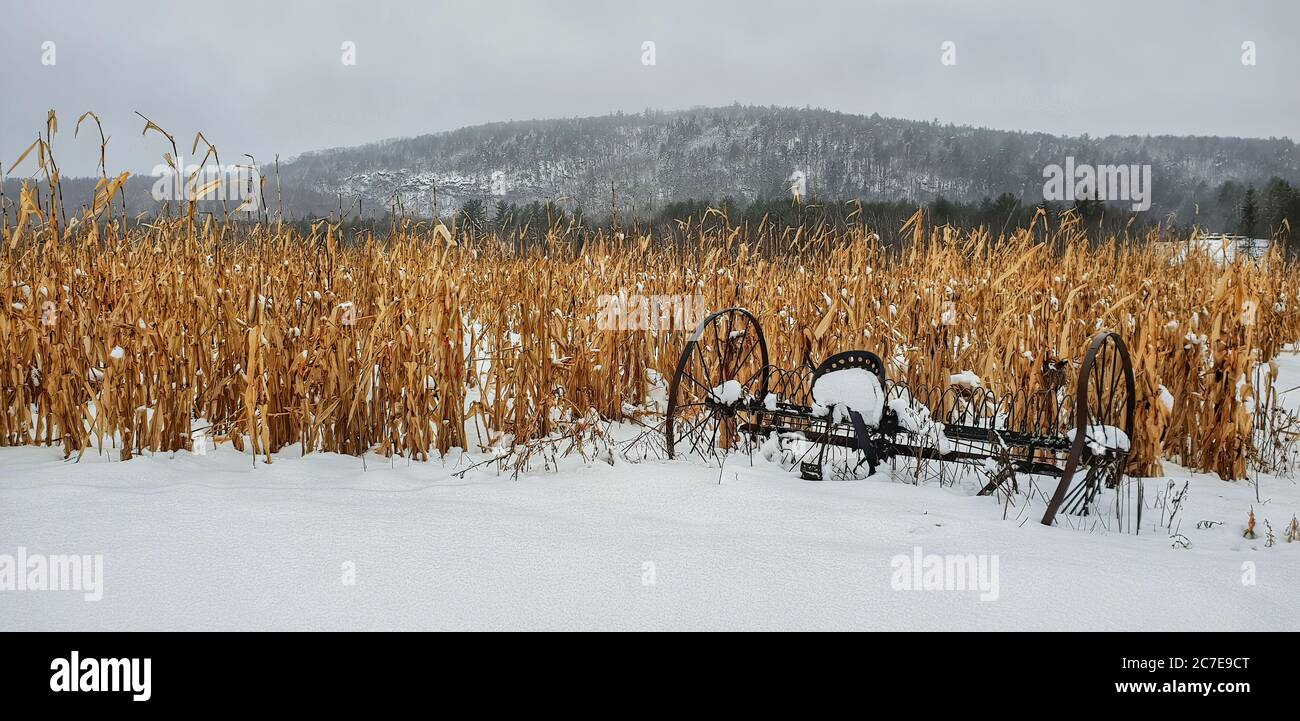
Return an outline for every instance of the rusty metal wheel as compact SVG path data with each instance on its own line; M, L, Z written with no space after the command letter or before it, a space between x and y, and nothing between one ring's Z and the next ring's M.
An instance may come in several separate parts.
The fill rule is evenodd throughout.
M1052 525L1059 511L1074 515L1088 515L1098 494L1103 487L1115 487L1121 481L1132 445L1134 431L1135 381L1129 354L1121 338L1115 333L1107 331L1094 336L1079 370L1075 402L1075 426L1070 432L1070 447L1061 478L1042 520L1044 525ZM1084 473L1077 473L1082 465Z
M760 324L752 314L742 308L729 308L711 314L702 321L687 341L670 382L664 431L667 454L672 459L679 451L696 455L708 462L717 459L741 441L740 426L758 420L754 408L761 408L768 386L768 351Z

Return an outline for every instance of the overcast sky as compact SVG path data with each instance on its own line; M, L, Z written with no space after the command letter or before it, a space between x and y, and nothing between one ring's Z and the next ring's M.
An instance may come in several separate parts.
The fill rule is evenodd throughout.
M47 109L57 110L62 128L54 147L65 176L95 173L96 141L71 136L78 114L94 109L106 122L110 170L150 171L167 148L159 135L142 138L137 109L174 134L185 153L200 129L230 163L249 152L263 162L308 150L434 132L490 121L741 103L820 107L849 112L1068 134L1195 134L1300 138L1300 2L1289 0L888 1L622 0L416 2L411 0L221 0L193 3L4 0L0 24L0 158L4 172L44 125ZM943 42L956 43L956 66L941 64ZM655 66L642 65L642 42L655 42ZM1244 41L1255 42L1257 65L1242 65ZM355 43L355 66L342 63L344 41ZM43 65L45 41L53 41L55 65ZM30 159L16 173L35 171Z

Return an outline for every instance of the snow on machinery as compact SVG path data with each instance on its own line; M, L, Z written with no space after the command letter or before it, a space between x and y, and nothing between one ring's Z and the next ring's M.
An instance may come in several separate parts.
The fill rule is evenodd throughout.
M756 449L809 480L865 478L885 462L927 481L974 483L980 495L1020 493L1020 476L1057 478L1055 492L1039 491L1047 505L1041 522L1051 526L1060 512L1082 517L1098 513L1095 502L1101 489L1121 486L1134 428L1134 377L1128 351L1118 335L1107 330L1094 336L1081 364L1059 363L1043 369L1057 377L1047 387L999 394L982 386L975 374L955 374L947 387L926 387L887 377L885 364L870 350L849 350L790 369L771 366L761 324L744 308L728 308L705 317L687 340L671 380L664 432L669 457L687 453L711 461L740 446ZM1115 501L1121 523L1135 529L1140 525L1141 483L1137 483L1137 499Z

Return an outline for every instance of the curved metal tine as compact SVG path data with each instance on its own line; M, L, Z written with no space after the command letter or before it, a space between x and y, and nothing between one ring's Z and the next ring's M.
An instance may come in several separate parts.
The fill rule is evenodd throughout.
M769 385L768 392L776 394L778 401L784 400L788 403L789 394L785 370L769 364Z
M929 399L932 406L932 417L941 422L949 422L950 404L948 398L951 389L941 387L931 388L929 395Z
M972 388L964 398L967 418L967 425L977 428L983 428L984 415L983 412L983 404L984 396L981 388Z
M944 396L945 390L941 388L935 388L928 386L919 386L923 393L923 404L931 413L931 417L937 422L947 422L948 419L944 408L945 400Z
M943 410L943 417L947 422L960 424L962 414L958 398L953 388L950 386L944 389L941 393L940 406Z
M1061 505L1061 511L1068 515L1078 515L1080 490L1085 486L1081 480L1080 483L1074 486L1067 495Z
M768 392L777 394L778 398L782 397L780 390L783 386L781 376L781 370L770 363L759 368L759 372L766 372L768 375Z
M919 404L929 410L931 410L931 408L928 390L923 386L908 383L904 386L915 403Z
M900 380L899 385L900 390L899 398L903 397L902 391L905 391L912 404L931 410L927 389L923 386L911 384L904 380Z
M948 386L941 395L943 406L946 410L943 417L948 419L948 422L960 424L962 415L959 409L959 403L960 399L955 390Z
M792 403L797 402L795 399L795 386L792 380L793 372L785 369L778 368L774 368L773 383L769 391L776 393L778 399L787 403Z
M800 405L811 405L811 380L812 369L805 366L796 371L798 387L800 395Z
M938 422L946 422L944 389L927 386L919 386L922 396L921 402L924 406L930 412L933 419Z
M1085 510L1092 500L1093 494L1090 487L1095 485L1092 467L1088 467L1087 471L1075 486L1070 489L1062 503L1062 507L1068 515L1082 515L1078 511Z
M793 371L795 379L796 386L802 400L801 402L805 404L810 392L809 387L809 379L811 371L805 366Z
M1006 412L1006 408L1014 408L1019 392L1005 393L994 393L990 392L988 403L990 420L989 425L990 429L996 433L1014 429L1014 419Z
M1028 394L1014 393L1005 399L1005 404L999 409L1005 418L1004 429L1009 431L1024 428L1031 431L1037 427L1039 421L1035 416L1033 398Z
M976 420L973 415L973 401L976 395L973 393L966 395L955 389L950 388L950 392L955 411L959 408L960 416L958 422L966 425L977 426Z
M983 393L980 393L979 412L989 430L996 430L997 422L997 405L999 401L998 397L990 390L986 389L982 389Z
M779 401L783 396L781 390L783 387L780 369L770 364L759 368L757 373L767 372L768 376L768 393L775 393Z
M1017 393L1012 394L998 398L994 404L993 413L992 427L995 431L1004 430L1010 431L1015 429L1020 422L1016 420L1015 415L1016 402ZM998 428L998 420L999 416L1004 418L1001 429Z

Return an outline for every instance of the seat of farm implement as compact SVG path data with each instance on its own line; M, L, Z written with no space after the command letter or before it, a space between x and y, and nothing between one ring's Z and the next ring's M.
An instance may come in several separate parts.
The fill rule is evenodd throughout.
M711 460L742 446L752 449L761 444L768 454L809 480L860 478L873 474L887 460L896 471L903 461L916 479L948 480L976 473L981 494L1016 491L1018 473L1059 479L1042 521L1051 525L1058 511L1087 516L1100 489L1119 484L1129 455L1134 411L1134 379L1127 351L1118 335L1105 331L1094 336L1072 379L1066 379L1072 364L1061 362L1050 367L1053 384L998 393L982 387L978 378L958 374L947 386L929 387L889 377L879 355L864 348L836 353L818 364L783 369L770 364L761 323L745 309L730 308L705 317L687 342L671 379L664 431L669 456L688 454Z

